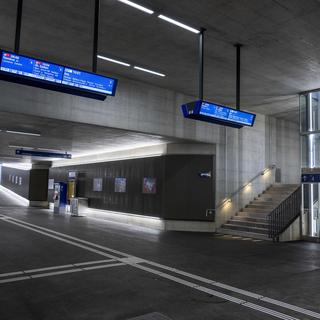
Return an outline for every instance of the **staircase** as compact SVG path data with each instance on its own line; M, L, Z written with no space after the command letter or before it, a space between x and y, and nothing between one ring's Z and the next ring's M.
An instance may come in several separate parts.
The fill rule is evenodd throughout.
M270 240L268 237L268 225L267 216L300 186L296 185L290 184L274 184L256 198L248 205L240 211L218 230L219 233L232 235L265 240Z

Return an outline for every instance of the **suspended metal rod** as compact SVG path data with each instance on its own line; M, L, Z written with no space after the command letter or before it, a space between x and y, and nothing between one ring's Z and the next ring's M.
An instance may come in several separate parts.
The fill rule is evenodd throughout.
M240 106L241 102L240 103L241 85L241 50L242 44L235 44L236 50L236 107L239 111L240 110Z
M100 8L100 0L95 0L95 5L94 22L94 26L93 45L93 49L92 66L92 70L95 74L97 71L97 62L98 48L99 32L99 28Z
M21 28L22 22L22 14L23 4L23 0L18 0L17 7L17 16L16 21L15 40L15 44L14 49L15 53L19 53L20 47Z
M204 34L206 30L203 28L201 28L199 36L199 90L198 97L199 95L199 100L203 100L203 96L204 88L203 90L204 78Z

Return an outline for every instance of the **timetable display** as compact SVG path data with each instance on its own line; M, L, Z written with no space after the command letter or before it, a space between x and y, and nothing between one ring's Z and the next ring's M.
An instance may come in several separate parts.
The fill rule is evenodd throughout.
M222 105L201 100L197 100L183 105L181 106L184 117L187 118L201 121L208 122L240 129L244 126L248 126L252 127L254 124L256 116L255 114L232 108Z
M66 67L64 71L63 77L62 84L79 88L83 89L90 90L110 95L113 94L113 89L115 84L115 80L113 79L90 73L69 68Z
M104 101L108 95L115 96L117 85L118 80L98 74L72 68L61 65L6 51L0 51L0 79L16 83L52 90L95 99Z
M202 102L199 114L223 120L230 121L244 125L251 126L252 126L256 115L249 113L238 110L233 109L223 106L211 103L203 102Z
M62 83L64 68L65 67L54 64L18 55L6 52L2 52L1 66L0 70L6 72L42 80L58 83Z

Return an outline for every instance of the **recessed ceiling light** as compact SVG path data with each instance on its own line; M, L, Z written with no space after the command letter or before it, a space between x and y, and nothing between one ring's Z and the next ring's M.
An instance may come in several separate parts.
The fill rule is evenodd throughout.
M198 34L200 33L200 31L196 29L182 23L178 21L163 15L159 15L158 18L159 18L173 24L185 29L191 32Z
M130 67L130 64L114 59L99 55L97 55L98 58L104 60L117 64L122 65L128 67Z
M118 1L130 6L147 13L149 14L153 14L154 12L154 11L140 5L128 0L118 0Z
M134 66L134 69L138 70L152 74L162 77L164 77L167 75L157 72L151 70L136 66Z
M18 134L23 135L37 136L41 136L41 134L39 133L29 132L14 130L6 130L6 133Z
M34 147L25 146L13 145L8 145L9 148L13 148L28 149L34 149Z

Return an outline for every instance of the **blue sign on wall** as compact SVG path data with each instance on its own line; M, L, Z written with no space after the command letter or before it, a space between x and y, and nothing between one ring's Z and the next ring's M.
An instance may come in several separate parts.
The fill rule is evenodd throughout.
M302 174L301 177L301 182L304 183L320 183L320 174L318 173L308 173L306 174Z

